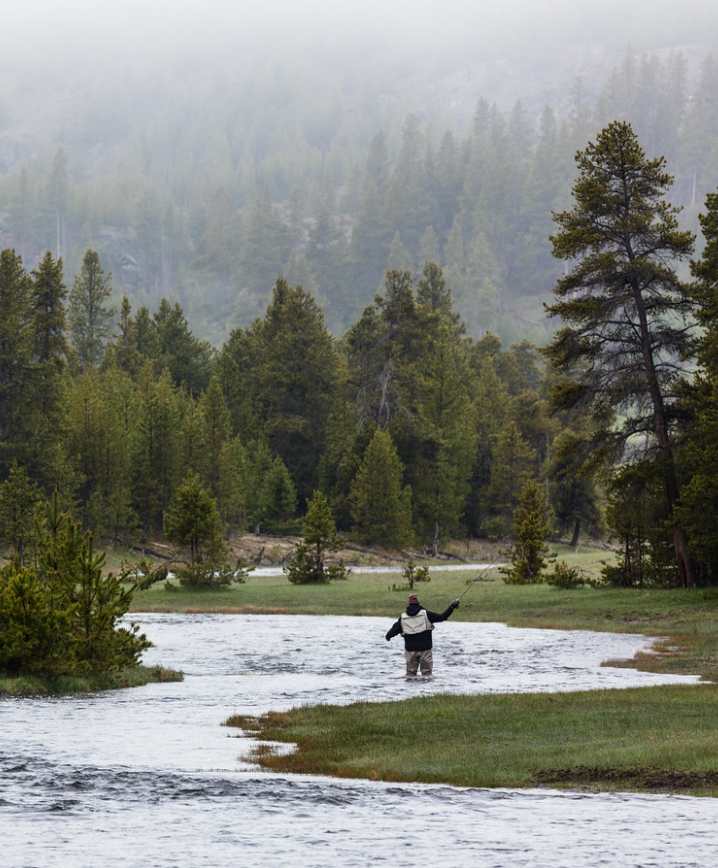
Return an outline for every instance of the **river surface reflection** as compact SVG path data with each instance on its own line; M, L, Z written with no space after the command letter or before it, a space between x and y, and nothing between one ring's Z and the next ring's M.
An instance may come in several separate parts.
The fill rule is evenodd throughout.
M696 680L599 666L604 659L630 657L649 642L642 636L512 629L498 624L447 623L437 626L434 682L405 682L401 646L384 640L390 619L340 617L158 614L133 616L155 644L144 660L185 671L185 682L67 698L7 699L0 701L0 864L6 868L121 866L286 866L414 865L428 861L443 866L702 866L713 862L718 800L659 796L589 795L548 791L498 791L277 776L260 772L240 759L251 743L220 724L231 714L281 710L304 703L397 699L418 694L574 690Z

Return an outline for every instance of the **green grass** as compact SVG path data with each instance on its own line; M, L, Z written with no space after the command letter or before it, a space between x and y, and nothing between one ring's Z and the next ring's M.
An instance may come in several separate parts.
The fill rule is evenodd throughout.
M178 586L167 592L160 583L145 591L135 593L132 611L164 611L171 612L237 610L284 611L295 614L351 615L373 615L394 617L405 607L407 593L401 573L353 574L348 580L322 585L299 586L290 584L284 575L272 577L250 575L247 582L227 589L195 590ZM477 573L460 571L440 571L440 567L432 568L431 582L418 584L414 587L427 607L444 609L450 601L466 591L465 601L468 605L459 610L467 614L467 620L496 620L480 616L487 601L495 601L496 594L481 594L488 587L509 592L503 599L508 602L516 588L509 588L500 581L496 570L490 570L482 576L490 582L480 581L467 590L467 584ZM571 558L593 573L599 568L596 553L587 549L586 553L572 554ZM393 586L402 586L402 591L392 591Z
M28 696L32 695L86 692L142 686L148 684L183 680L182 673L160 667L149 667L141 665L113 673L93 673L86 675L21 675L13 677L0 674L0 695Z
M231 717L226 724L254 732L262 741L287 742L298 745L296 752L281 757L265 744L247 758L276 771L398 781L415 781L477 787L580 786L604 790L649 790L718 796L718 685L675 686L553 694L456 696L433 696L386 703L359 703L342 707L330 706L304 707L258 719Z

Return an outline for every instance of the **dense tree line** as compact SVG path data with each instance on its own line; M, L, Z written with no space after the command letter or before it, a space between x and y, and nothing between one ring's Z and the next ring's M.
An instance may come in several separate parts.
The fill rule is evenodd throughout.
M116 160L110 160L101 124L95 128L89 108L87 141L98 139L105 160L96 166L79 145L62 144L51 157L28 160L0 180L1 238L31 263L50 250L78 272L88 245L113 267L117 284L135 306L180 302L198 333L219 345L227 340L233 327L247 325L266 312L276 276L283 273L291 285L301 284L323 308L330 332L343 335L382 288L387 269L419 273L427 259L442 267L468 332L477 337L490 330L509 345L526 336L539 344L551 338L540 308L559 273L550 249L551 212L568 206L575 151L611 119L630 119L648 155L664 154L676 179L670 195L687 208L684 216L690 229L706 194L718 184L718 113L714 98L718 61L709 55L689 86L687 59L678 52L665 57L627 53L603 86L576 80L561 113L548 105L538 117L519 100L509 112L479 99L471 126L459 133L394 109L371 119L343 110L336 97L320 107L301 90L300 82L284 81L292 108L268 117L251 93L233 92L231 108L226 94L190 92L185 100L164 100L162 112L120 124L126 145Z
M30 273L13 249L0 253L0 300L6 315L0 326L0 480L0 526L6 543L19 558L28 543L22 519L28 504L56 488L82 524L103 538L125 540L158 536L178 525L177 492L190 485L196 501L215 508L226 530L298 531L309 504L321 498L338 530L362 543L434 549L446 538L503 537L516 525L517 507L544 492L538 523L577 541L582 533L600 533L603 517L622 550L619 564L606 569L606 580L628 585L713 583L718 576L714 515L715 309L718 194L710 194L700 220L704 242L700 258L690 260L696 238L678 224L679 209L666 200L672 182L663 158L647 158L631 125L616 120L578 155L572 208L554 214L553 256L568 262L548 312L562 320L552 342L541 351L526 340L505 348L490 331L478 340L468 335L444 271L429 259L416 280L411 270L388 270L382 288L340 340L333 338L313 294L279 276L266 312L247 327L237 327L218 351L194 336L180 305L163 299L154 314L123 299L115 332L107 341L108 282L96 253L89 250L68 294L61 261L48 252ZM681 279L678 269L688 260L694 280Z
M324 493L340 530L363 542L399 547L414 544L431 546L449 537L505 533L526 479L548 480L552 444L559 427L548 416L544 365L533 346L525 342L505 350L493 334L476 341L467 336L440 267L428 261L418 282L408 271L388 271L384 289L339 342L330 335L321 309L309 292L278 277L266 315L235 331L218 351L194 337L181 308L163 300L154 314L123 299L112 338L101 340L98 326L112 313L106 291L108 280L95 252L89 250L68 294L61 261L49 254L29 273L13 249L0 254L0 298L7 315L2 323L0 373L3 428L0 434L0 513L5 542L21 553L24 539L13 530L12 510L25 499L17 470L45 497L55 488L83 525L105 540L147 538L164 533L173 498L190 470L214 500L227 530L298 530L307 505L318 489ZM577 516L565 513L563 528L571 527ZM586 511L585 529L596 528ZM92 322L99 344L91 343ZM559 476L553 487L564 490Z

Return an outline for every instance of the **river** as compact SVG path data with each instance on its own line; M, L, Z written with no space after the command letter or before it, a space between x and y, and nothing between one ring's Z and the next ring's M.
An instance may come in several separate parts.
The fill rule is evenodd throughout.
M661 866L706 866L715 855L718 800L646 795L593 795L545 790L487 790L285 776L263 773L242 760L252 742L220 724L231 714L286 709L299 704L393 699L432 692L554 691L696 681L687 677L669 677L599 666L604 659L629 657L649 642L643 636L514 629L501 624L451 623L437 625L434 682L405 682L401 646L383 641L390 619L341 617L147 614L133 617L154 642L144 661L184 670L186 681L83 696L0 700L0 864L5 868L95 868L116 863L126 868L228 866L411 866L425 862L442 866Z

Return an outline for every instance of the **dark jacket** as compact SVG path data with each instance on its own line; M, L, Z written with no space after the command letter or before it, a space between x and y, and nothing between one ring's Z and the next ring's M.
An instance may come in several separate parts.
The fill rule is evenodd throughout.
M419 633L404 635L405 650L410 651L425 651L432 648L432 630L427 630ZM455 608L451 605L441 614L425 610L429 620L432 624L448 620ZM389 640L395 636L402 635L401 616L393 625L386 635L386 639ZM407 606L406 613L410 616L416 616L423 608L419 603L413 603Z

